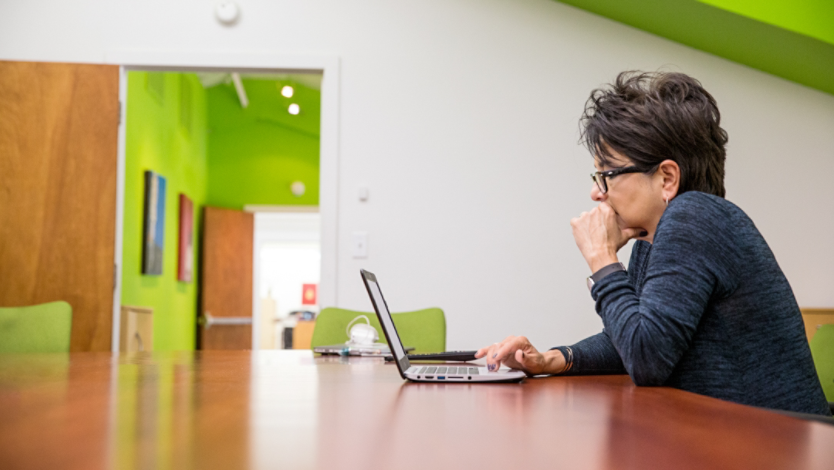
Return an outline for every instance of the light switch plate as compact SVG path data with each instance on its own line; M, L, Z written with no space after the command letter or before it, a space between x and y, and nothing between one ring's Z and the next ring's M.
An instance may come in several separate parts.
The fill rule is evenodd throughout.
M368 232L353 232L353 258L368 258Z

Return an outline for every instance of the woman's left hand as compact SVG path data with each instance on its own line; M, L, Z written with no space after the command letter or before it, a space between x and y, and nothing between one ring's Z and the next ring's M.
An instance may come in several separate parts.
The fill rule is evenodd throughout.
M633 228L621 229L617 221L617 215L611 206L606 202L601 202L598 206L589 212L584 212L578 217L572 219L571 224L574 238L579 249L592 271L596 272L603 267L618 262L616 254L631 238L639 237L641 230Z

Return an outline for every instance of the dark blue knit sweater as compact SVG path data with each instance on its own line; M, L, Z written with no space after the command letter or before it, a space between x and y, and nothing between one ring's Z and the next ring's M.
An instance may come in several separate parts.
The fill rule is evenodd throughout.
M605 277L593 287L592 294L605 330L572 346L575 361L569 374L628 373L636 385L663 385L748 405L824 415L831 415L814 367L800 312L790 286L765 241L753 223L740 208L722 198L699 192L687 192L671 200L658 225L652 244L638 240L633 248L628 273L617 272Z

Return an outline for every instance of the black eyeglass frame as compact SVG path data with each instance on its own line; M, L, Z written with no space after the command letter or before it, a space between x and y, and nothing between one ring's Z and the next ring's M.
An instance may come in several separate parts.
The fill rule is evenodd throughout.
M611 178L622 174L635 173L644 173L645 171L636 166L627 166L629 167L616 168L611 170L601 171L596 171L590 175L593 181L596 183L602 194L606 194L608 191L607 178Z

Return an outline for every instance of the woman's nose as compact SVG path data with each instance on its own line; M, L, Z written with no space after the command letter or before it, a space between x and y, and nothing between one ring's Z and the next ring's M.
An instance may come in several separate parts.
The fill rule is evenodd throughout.
M592 186L590 195L592 200L598 202L602 202L607 198L607 194L602 193L598 185L594 183Z

